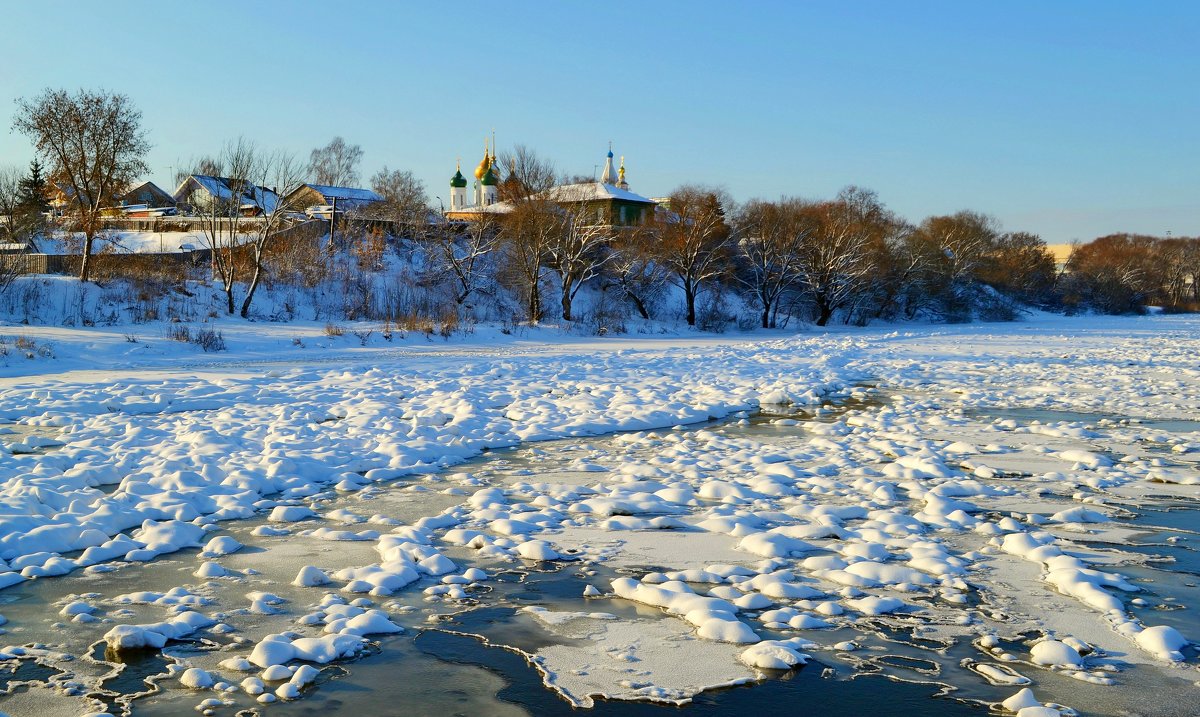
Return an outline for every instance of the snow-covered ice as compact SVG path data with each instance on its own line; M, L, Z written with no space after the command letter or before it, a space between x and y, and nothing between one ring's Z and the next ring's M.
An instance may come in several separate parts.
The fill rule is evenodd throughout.
M559 340L535 343L344 351L330 364L290 354L259 363L277 336L270 327L231 355L183 368L174 356L129 369L118 366L116 348L94 332L53 330L60 356L95 347L93 367L64 359L61 372L0 378L0 423L16 425L0 441L0 590L24 598L5 605L8 660L39 658L95 686L80 658L100 642L112 652L159 649L176 664L170 684L247 707L310 695L323 666L338 661L354 676L354 660L480 608L509 606L507 575L559 575L575 581L565 598L517 611L520 627L549 637L518 646L554 691L580 707L602 697L684 703L705 688L751 682L816 661L848 671L897 669L885 657L935 662L940 679L1010 713L1029 715L1144 708L1146 700L1184 694L1197 683L1195 641L1200 637L1185 578L1153 554L1194 561L1195 527L1173 523L1167 509L1195 513L1200 481L1200 367L1200 321L1186 316L1133 319L1046 318L1019 324L832 331L786 338ZM198 637L223 645L214 655L172 651Z

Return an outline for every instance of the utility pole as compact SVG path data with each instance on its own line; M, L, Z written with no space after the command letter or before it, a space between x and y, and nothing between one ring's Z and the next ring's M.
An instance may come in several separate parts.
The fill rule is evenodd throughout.
M333 254L335 250L335 235L336 225L337 203L337 198L335 195L332 199L332 210L330 216L330 230L329 253Z

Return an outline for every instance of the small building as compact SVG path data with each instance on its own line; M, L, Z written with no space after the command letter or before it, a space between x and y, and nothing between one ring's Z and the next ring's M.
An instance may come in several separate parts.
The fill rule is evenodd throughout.
M361 208L371 204L384 201L383 197L370 189L343 187L306 183L300 185L284 196L283 201L287 206L295 208L304 208L321 205L332 205L336 201L340 210L344 206L348 210Z
M350 212L358 212L374 204L384 201L383 197L372 190L305 183L288 192L282 199L283 205L295 211L301 211L308 215L326 218L335 210L340 214Z
M146 218L174 214L176 202L172 196L151 181L132 183L122 192L114 196L113 205L102 209L102 214L107 217Z
M280 202L280 198L275 189L259 186L249 182L228 178L205 175L191 175L184 179L172 195L176 205L186 212L208 211L216 202L230 215L236 212L242 216L255 216L274 213Z
M615 226L635 226L645 223L654 213L657 205L654 201L616 185L598 181L594 182L555 186L542 194L545 199L556 204L573 206L584 215L594 215L596 223Z
M117 207L127 207L137 205L142 205L151 209L160 209L176 206L175 198L153 182L146 181L139 183L133 183L122 193L115 197Z

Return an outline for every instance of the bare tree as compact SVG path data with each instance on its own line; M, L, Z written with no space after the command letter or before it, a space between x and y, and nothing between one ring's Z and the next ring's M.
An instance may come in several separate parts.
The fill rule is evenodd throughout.
M657 230L652 227L631 227L620 230L611 247L611 258L606 271L614 287L633 304L641 317L647 320L651 318L650 308L663 292L667 280L668 270L657 258Z
M89 281L90 261L95 237L102 227L102 210L122 188L148 169L144 157L150 146L141 127L141 114L125 95L80 89L77 93L48 89L36 98L18 100L13 128L31 138L39 155L46 159L78 213L79 226L84 235L80 276L81 281Z
M183 163L179 164L175 174L174 180L177 187L182 184L192 175L211 176L217 177L225 174L222 160L216 157L202 156Z
M307 170L308 175L314 183L332 186L352 186L359 181L358 166L364 153L360 145L349 145L342 137L336 136L325 146L312 150Z
M371 178L372 189L383 198L383 201L369 206L368 211L371 217L389 220L412 231L424 226L428 221L429 207L428 197L423 183L408 170L390 170L385 166Z
M873 259L873 304L870 308L870 314L861 318L894 318L903 312L903 316L913 320L933 299L934 269L935 257L930 257L921 243L914 240L914 228L907 223L898 221L894 229L881 245L876 246Z
M252 164L256 187L252 197L258 213L259 221L251 225L248 242L250 258L250 279L240 310L241 318L248 318L251 305L257 290L264 276L267 257L275 250L279 234L292 224L290 217L299 206L288 202L299 202L299 198L294 197L289 200L288 190L301 182L304 175L303 167L294 156L283 152L257 154L256 161ZM265 188L269 186L279 188L281 194Z
M3 167L0 170L0 244L12 244L21 243L19 227L20 221L19 216L21 173L17 168ZM0 293L11 284L17 274L17 261L20 257L14 258L8 251L0 251Z
M501 167L494 167L493 172L504 175L498 187L498 197L499 201L516 202L525 201L547 191L558 183L557 172L552 162L539 156L534 150L524 145L517 144L511 152L500 156L496 163Z
M1067 305L1080 304L1107 313L1116 314L1142 312L1147 301L1163 286L1162 270L1156 250L1159 239L1144 235L1116 234L1099 238L1074 248L1067 262L1066 297Z
M483 286L487 261L499 246L499 224L494 216L485 214L464 226L444 221L437 226L435 241L437 252L437 271L451 273L455 279L455 303L461 307L469 297Z
M992 217L974 211L962 211L953 215L929 217L918 227L918 234L937 247L945 258L945 272L953 284L965 283L972 277L993 248L1000 234L998 222Z
M969 318L973 312L972 305L978 276L1000 236L999 223L992 217L973 211L961 211L952 215L928 217L914 230L913 241L921 246L919 250L928 258L928 265L932 273L930 277L931 302L944 318L955 319Z
M811 228L802 219L793 202L774 203L761 201L753 201L741 208L734 222L738 248L742 266L737 273L738 280L755 298L761 309L761 324L763 328L776 328L778 311L784 295L796 288L801 276L798 262L801 246L811 232Z
M1179 244L1172 250L1180 272L1184 278L1180 287L1178 297L1175 301L1176 305L1190 303L1192 311L1200 309L1200 238L1189 237L1174 240L1170 239L1166 240L1168 244L1176 242Z
M542 292L550 246L561 229L562 216L560 211L547 196L548 190L555 185L557 176L553 164L525 145L517 145L512 153L500 158L495 164L506 165L498 190L499 199L511 205L511 211L500 218L500 238L504 251L504 275L509 275L514 279L515 289L524 295L527 319L532 323L539 323L544 317Z
M21 171L14 167L0 167L0 242L13 236L19 212L20 198Z
M660 238L658 258L669 271L670 280L684 292L687 324L696 326L696 299L706 285L724 274L729 266L731 250L730 241L731 231L725 220L725 206L728 202L718 191L686 185L672 193L670 199L671 216L660 223L659 230Z
M840 192L836 200L801 205L797 208L802 221L808 225L806 239L800 243L797 259L800 276L816 311L816 324L826 326L836 311L854 306L865 290L871 286L873 244L886 240L886 234L896 222L871 191L849 186Z
M206 159L205 170L217 172L188 199L201 223L205 243L211 252L214 276L222 282L227 312L232 315L236 309L235 288L245 280L247 284L238 313L247 319L256 292L264 277L267 258L275 247L275 241L280 232L293 224L290 216L297 207L286 204L286 190L300 183L304 168L289 154L260 151L252 142L240 138L229 143L217 157Z
M1027 232L1007 232L996 237L991 248L975 270L975 278L999 290L1023 300L1036 302L1045 300L1050 295L1056 276L1056 261L1040 236Z
M545 279L545 266L549 257L549 249L561 229L562 218L556 207L548 201L528 198L517 203L511 212L504 216L501 225L501 236L505 250L505 262L508 270L515 279L515 289L524 294L527 320L535 324L541 322L545 315L542 300L542 286Z
M562 318L566 321L572 321L572 304L578 292L585 283L597 277L614 255L606 249L611 236L611 227L595 222L595 212L590 210L587 204L560 192L554 207L558 216L556 228L546 248L546 260L549 267L560 278Z
M244 216L244 207L255 193L249 179L256 174L257 154L254 144L242 138L227 143L219 156L201 159L194 173L214 179L208 187L197 188L197 192L203 190L208 196L202 198L190 195L185 198L200 222L206 247L210 250L213 275L223 283L227 313L231 315L235 312L235 287L240 278L243 262L239 248L246 240L246 225L252 220Z

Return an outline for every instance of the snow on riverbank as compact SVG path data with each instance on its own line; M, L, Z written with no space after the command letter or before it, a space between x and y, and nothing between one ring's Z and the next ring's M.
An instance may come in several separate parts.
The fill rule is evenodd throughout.
M661 608L664 622L652 633L627 618L588 627L592 645L552 646L535 653L548 681L578 705L600 695L682 702L703 687L752 680L755 671L801 664L819 651L851 652L870 625L890 620L977 644L994 659L974 671L1013 686L1028 681L1002 662L1103 686L1131 664L1195 667L1187 634L1130 609L1134 599L1159 599L1122 575L1120 563L1135 558L1086 546L1120 512L1108 504L1140 500L1136 487L1163 486L1195 500L1200 433L1154 422L1200 416L1200 321L1186 316L1134 319L1051 319L1021 324L836 331L792 337L521 341L478 336L428 349L333 346L320 355L286 346L284 328L243 324L230 331L231 355L121 354L123 338L90 330L32 329L38 340L56 343L55 372L0 380L0 587L84 571L98 578L115 567L203 547L186 573L214 585L253 578L257 558L231 538L212 540L224 520L255 519L254 539L347 545L340 556L287 567L288 595L313 593L293 628L270 622L294 600L256 588L235 605L185 587L121 594L105 612L96 600L63 602L75 623L98 622L110 647L152 646L207 630L234 632L245 615L273 632L247 632L237 666L263 672L240 689L261 702L298 697L312 680L291 666L357 654L368 635L399 633L397 597L411 592L434 604L468 600L496 565L568 560L628 571L590 589L589 600ZM546 471L536 463L491 477L447 470L488 450L549 439L574 439L581 450ZM810 407L810 415L769 422L780 434L668 430L755 410L771 403ZM448 507L401 519L381 497L402 476L427 476ZM720 654L726 662L691 674L645 635L675 636L670 650ZM194 689L224 690L217 664L196 664L186 681ZM982 600L1006 606L1014 621L998 624L971 606ZM1020 649L1003 642L1033 628L1047 637ZM1030 616L1029 590L1056 606L1047 615ZM603 656L638 655L637 678ZM606 451L588 450L585 438L619 431ZM1004 417L1007 409L1043 411L1045 420ZM1144 418L1146 423L1106 421L1105 416ZM830 401L857 405L842 417Z

